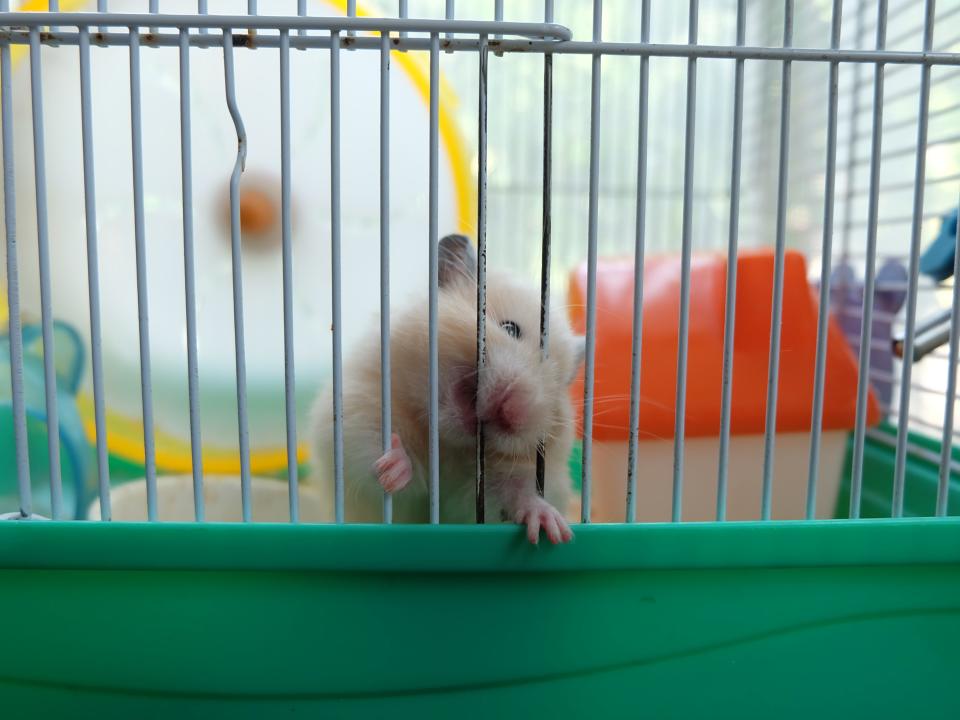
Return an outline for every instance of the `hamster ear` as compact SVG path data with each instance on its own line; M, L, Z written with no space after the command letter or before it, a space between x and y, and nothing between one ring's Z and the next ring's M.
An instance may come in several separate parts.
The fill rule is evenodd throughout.
M438 251L438 266L439 286L443 287L455 281L465 279L472 280L476 279L477 259L472 245L467 237L457 234L451 234L440 239Z
M573 337L573 361L569 378L568 383L573 381L585 359L586 347L585 336L578 335Z

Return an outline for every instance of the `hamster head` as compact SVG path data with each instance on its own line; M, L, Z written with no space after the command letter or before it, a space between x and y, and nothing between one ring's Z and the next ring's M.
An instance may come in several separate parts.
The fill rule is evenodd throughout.
M540 311L540 290L509 275L487 273L486 357L483 369L477 372L476 276L477 260L470 242L463 236L453 235L442 238L439 248L438 342L439 346L439 421L441 437L449 445L466 447L474 443L478 420L483 423L487 449L524 458L534 458L540 437L550 439L571 422L568 388L583 358L583 338L573 334L562 310L551 312L548 357L541 361L539 341Z

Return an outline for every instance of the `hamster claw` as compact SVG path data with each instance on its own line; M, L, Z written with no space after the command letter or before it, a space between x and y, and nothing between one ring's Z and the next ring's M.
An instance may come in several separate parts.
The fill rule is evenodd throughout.
M543 530L552 544L566 543L572 539L573 534L567 522L559 511L540 497L536 497L523 506L517 514L517 522L526 525L528 539L531 544L538 545L540 530Z
M386 493L394 493L403 489L412 480L412 464L402 444L398 434L393 433L391 437L391 448L375 462L374 467L380 484Z

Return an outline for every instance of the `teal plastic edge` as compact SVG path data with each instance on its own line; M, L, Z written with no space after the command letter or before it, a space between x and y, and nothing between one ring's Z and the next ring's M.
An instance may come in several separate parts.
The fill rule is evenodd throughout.
M960 564L960 518L930 518L926 519L655 524L574 526L575 540L566 546L551 546L545 539L536 548L527 542L522 529L516 526L335 525L136 523L16 521L0 522L0 569L40 569L317 570L350 572L546 572L657 569L927 565Z
M896 440L897 428L884 420L876 429L888 437L888 443L869 437L865 439L863 467L864 472L860 511L862 519L891 517L896 451L891 445ZM907 453L903 513L903 517L928 517L936 513L939 481L939 462ZM848 437L841 484L838 493L834 516L838 518L849 517L850 490L853 456L853 434ZM960 516L960 475L951 471L947 488L947 515ZM936 458L940 458L941 444L939 440L917 432L908 432L908 442L929 451ZM960 461L960 447L952 446L951 455L955 461Z

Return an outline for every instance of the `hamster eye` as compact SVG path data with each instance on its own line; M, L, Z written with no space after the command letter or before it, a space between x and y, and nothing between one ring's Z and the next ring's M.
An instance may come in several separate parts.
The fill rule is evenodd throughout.
M522 334L519 325L513 321L508 320L500 323L500 325L507 333L507 334L516 339L520 339Z

